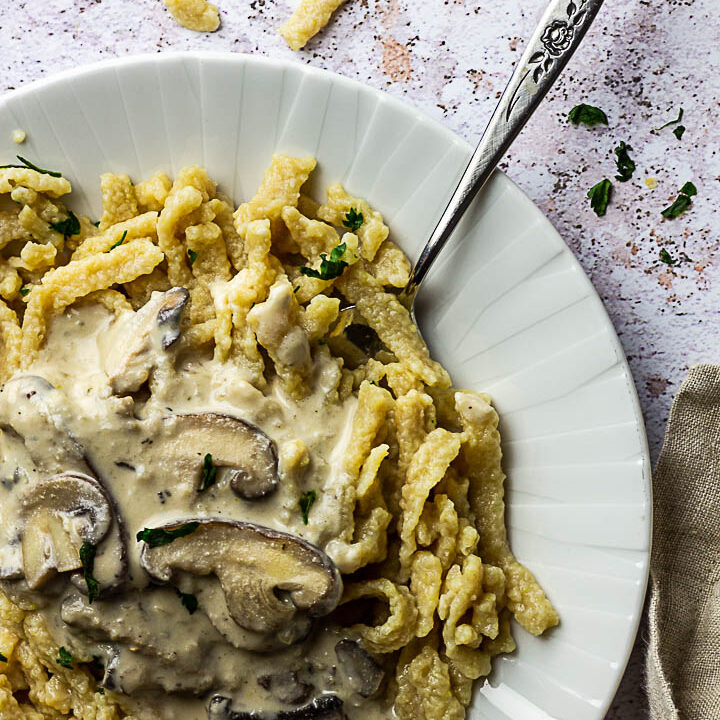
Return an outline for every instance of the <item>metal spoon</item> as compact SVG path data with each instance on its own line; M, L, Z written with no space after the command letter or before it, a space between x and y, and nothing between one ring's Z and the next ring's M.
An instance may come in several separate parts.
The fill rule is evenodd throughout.
M559 76L586 33L604 0L552 0L523 54L447 206L411 272L408 284L400 293L399 298L410 310L414 321L414 305L417 292L432 265L475 196L486 183L513 141Z

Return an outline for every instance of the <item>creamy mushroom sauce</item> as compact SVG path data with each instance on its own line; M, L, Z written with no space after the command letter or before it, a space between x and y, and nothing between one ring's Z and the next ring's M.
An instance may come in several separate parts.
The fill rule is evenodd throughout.
M176 584L198 598L199 608L193 615L182 605L176 586L153 585L140 563L141 542L135 541L137 531L192 518L212 517L247 521L291 533L323 549L342 529L336 488L342 487L341 460L348 441L355 400L327 401L327 393L335 384L336 363L317 364L313 394L302 402L291 400L273 383L263 392L248 384L233 363L220 363L201 354L179 356L175 366L167 362L155 372L152 394L113 395L105 368L116 360L117 338L127 331L127 317L116 318L101 307L88 305L71 310L53 320L47 342L36 363L19 375L42 378L56 389L33 380L40 401L51 406L51 424L31 409L25 418L24 441L8 427L22 410L12 388L17 376L0 391L1 454L0 517L0 564L6 576L21 561L21 498L35 481L55 472L78 471L96 476L114 505L127 549L128 589L88 604L81 576L60 573L39 591L30 591L22 578L3 581L3 588L16 602L40 607L54 640L78 658L98 657L106 669L105 682L139 701L132 709L137 716L207 720L209 700L216 694L231 698L234 711L270 711L295 708L329 692L342 698L348 718L388 717L390 712L381 700L365 699L355 692L339 666L334 647L344 634L321 617L303 641L277 649L257 641L257 651L238 649L224 639L208 616L227 616L216 578L182 575ZM264 499L243 500L232 492L221 472L217 483L201 494L197 492L204 447L190 448L198 457L194 472L173 457L174 426L168 415L210 411L241 418L259 428L276 443L279 459L279 489ZM300 687L289 690L304 701L284 705L258 682L259 677L296 671ZM305 488L319 491L307 525L303 524L297 498ZM297 440L305 444L311 461L302 473L288 469L288 458L297 452ZM192 435L179 438L192 445Z

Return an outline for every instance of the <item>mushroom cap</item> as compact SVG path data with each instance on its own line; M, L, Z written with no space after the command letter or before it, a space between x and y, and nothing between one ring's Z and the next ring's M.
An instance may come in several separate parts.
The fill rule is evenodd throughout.
M248 522L211 519L192 520L199 524L195 531L168 544L156 547L144 546L141 552L141 565L156 581L169 582L178 571L197 575L215 575L221 584L228 610L236 624L248 630L265 633L281 633L295 637L288 629L307 618L326 615L337 606L342 592L342 583L339 572L328 556L318 548L293 535ZM164 528L169 530L191 521L184 520Z
M336 695L328 694L314 698L309 704L291 710L258 712L259 711L237 711L233 709L231 699L218 695L212 696L208 708L208 720L346 720L347 717L343 709L343 701Z
M368 652L356 641L348 639L343 639L336 644L335 650L340 668L352 688L363 697L369 697L377 692L384 678L384 672L382 668Z
M186 457L199 474L205 454L211 454L213 466L221 470L227 468L230 487L241 499L252 500L262 498L274 492L278 486L278 457L275 443L257 427L242 419L214 412L168 415L163 422L168 431L168 440L155 442L155 451L163 450L166 446L168 457Z
M114 522L111 505L99 482L90 476L77 472L68 472L59 474L33 485L21 501L21 514L24 524L22 535L23 569L28 586L34 589L45 583L54 573L77 569L82 566L79 553L81 543L86 542L96 546L107 534Z
M0 388L0 428L9 429L21 438L32 461L44 476L75 470L85 473L89 471L85 461L82 447L71 435L66 425L67 402L64 395L43 377L32 375L15 377Z
M78 535L83 541L96 545L103 539L109 530L113 520L111 505L100 483L94 478L79 472L65 472L34 484L22 500L22 515L27 524L38 512L68 516Z
M120 321L104 354L106 358L105 369L113 392L117 394L136 392L149 377L152 371L167 359L168 350L176 343L180 336L182 315L189 298L189 292L183 287L175 287L165 292L155 292L147 303L135 313L129 313L127 318Z

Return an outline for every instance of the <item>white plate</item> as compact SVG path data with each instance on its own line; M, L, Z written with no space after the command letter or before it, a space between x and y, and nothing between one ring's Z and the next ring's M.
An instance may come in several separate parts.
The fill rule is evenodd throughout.
M517 652L498 661L490 681L477 692L470 718L500 720L594 720L602 718L615 692L634 639L646 586L650 529L650 469L643 424L632 379L615 332L593 287L560 237L532 202L504 175L497 173L468 215L421 294L420 324L434 354L450 371L457 385L490 392L500 412L504 442L510 536L517 557L533 570L559 611L563 624L542 640L516 628ZM273 151L316 155L320 164L314 183L317 194L330 182L340 181L353 193L364 196L384 214L395 238L412 257L417 255L471 151L466 143L417 111L361 84L301 65L233 54L163 54L107 62L65 73L7 94L0 102L0 147L5 163L17 152L44 167L61 168L74 183L73 205L94 218L100 212L99 173L119 170L141 179L160 169L172 174L188 163L203 164L237 202L251 196ZM27 130L28 143L15 147L9 137L15 127Z

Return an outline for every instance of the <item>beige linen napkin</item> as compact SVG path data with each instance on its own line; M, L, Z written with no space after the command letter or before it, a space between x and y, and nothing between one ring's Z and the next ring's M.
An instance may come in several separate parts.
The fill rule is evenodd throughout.
M646 665L651 720L715 720L720 718L720 366L701 365L692 368L674 401L661 454L654 477L654 523L651 561L650 642Z

